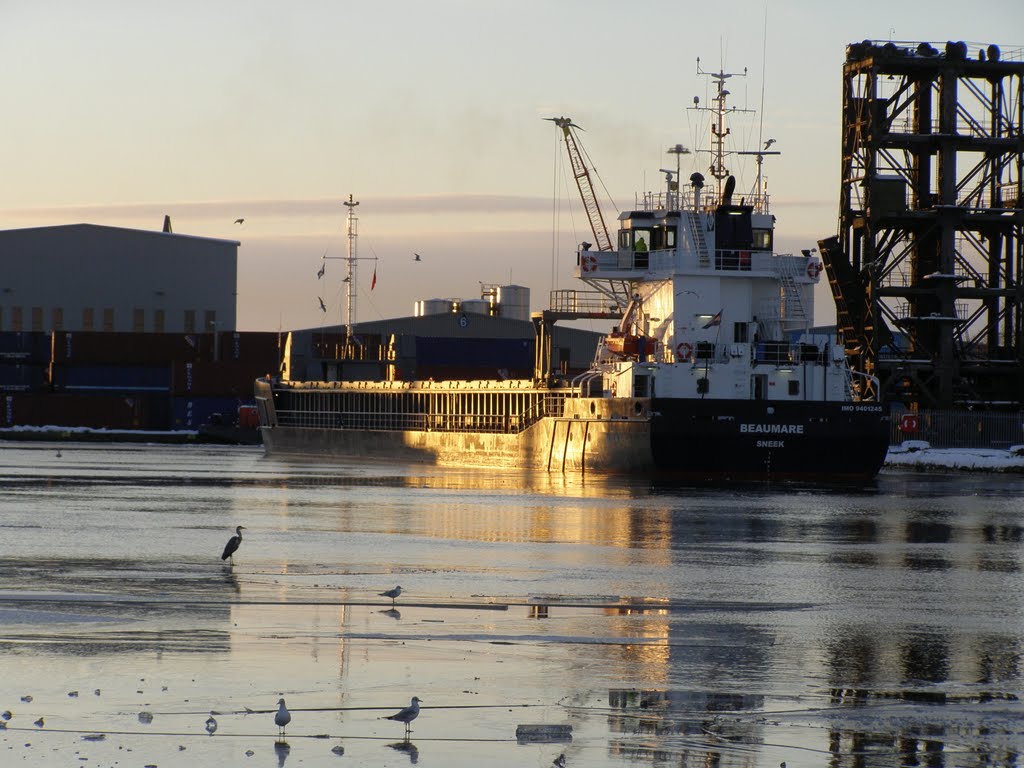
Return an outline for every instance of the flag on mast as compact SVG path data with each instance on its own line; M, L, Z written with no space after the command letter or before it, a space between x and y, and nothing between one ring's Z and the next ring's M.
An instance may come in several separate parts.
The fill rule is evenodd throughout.
M712 327L721 325L722 315L722 310L721 310L711 318L703 327L703 329L707 329Z
M374 289L377 281L376 268L376 266L375 266L371 282L371 291Z

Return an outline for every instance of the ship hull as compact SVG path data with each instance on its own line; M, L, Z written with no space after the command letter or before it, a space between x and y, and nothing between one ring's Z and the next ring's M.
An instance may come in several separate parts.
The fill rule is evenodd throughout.
M652 405L651 443L655 463L660 471L723 479L800 478L871 479L877 474L884 462L889 442L888 408L874 403L760 401L655 399Z
M461 467L494 467L575 473L598 472L680 476L698 480L733 479L871 479L880 470L888 448L888 414L882 405L845 403L623 398L567 398L559 415L542 417L522 429L506 431L350 428L342 426L295 426L279 423L270 393L260 398L263 441L268 455L406 461Z

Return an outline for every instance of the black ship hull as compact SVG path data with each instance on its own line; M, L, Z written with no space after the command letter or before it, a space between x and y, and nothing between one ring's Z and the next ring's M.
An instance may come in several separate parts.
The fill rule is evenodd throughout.
M889 417L887 408L876 403L821 402L656 399L652 402L651 445L654 462L659 471L711 478L736 479L806 478L872 479L883 465L889 444Z

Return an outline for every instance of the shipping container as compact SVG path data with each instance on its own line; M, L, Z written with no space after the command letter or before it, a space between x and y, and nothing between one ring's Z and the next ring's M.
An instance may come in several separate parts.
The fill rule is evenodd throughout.
M219 362L176 362L172 368L172 393L176 395L221 396L231 396L252 399L255 379L268 373L267 369L247 360L241 361L228 360Z
M48 384L48 365L36 363L12 363L0 357L0 391L34 391L46 388Z
M154 365L150 366L128 365L77 364L52 365L51 378L54 390L90 390L119 392L152 391L168 392L170 388L171 370L169 365Z
M212 357L213 341L212 334L138 333L82 331L54 331L52 352L54 364L71 363L141 365L167 363L177 360L191 360L200 358L204 353Z
M126 430L167 430L169 426L168 396L149 394L126 395L63 393L18 393L4 396L4 406L0 414L4 426L52 426Z
M212 359L223 361L232 360L243 360L264 369L264 373L268 371L278 371L285 336L276 332L221 332L218 337L217 357Z
M246 403L235 397L200 397L172 397L170 403L170 423L172 429L196 429L206 424L233 425L238 423L240 405L254 403L251 396Z
M51 354L51 339L49 333L41 332L0 332L0 362L19 362L45 365L50 362Z

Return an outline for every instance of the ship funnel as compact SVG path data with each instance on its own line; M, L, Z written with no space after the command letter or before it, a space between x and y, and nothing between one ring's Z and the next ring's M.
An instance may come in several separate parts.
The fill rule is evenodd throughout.
M732 204L732 196L735 190L736 182L734 175L729 175L726 180L723 195L722 204L727 206Z

